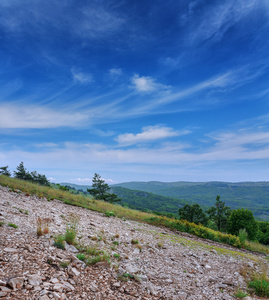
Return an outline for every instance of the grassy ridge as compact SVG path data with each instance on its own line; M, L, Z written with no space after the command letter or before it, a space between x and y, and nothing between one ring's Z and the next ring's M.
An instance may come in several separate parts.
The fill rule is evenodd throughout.
M160 216L123 207L121 205L113 204L107 202L96 200L80 195L74 195L69 192L49 187L42 186L28 182L0 175L0 185L9 187L11 190L24 192L28 195L35 195L41 198L45 198L49 200L58 199L67 204L77 206L104 213L108 211L113 211L116 216L120 218L124 218L142 222L158 226L164 226L171 229L190 233L202 238L204 238L219 242L228 244L239 248L244 246L240 241L238 237L236 236L215 231L208 228L185 221ZM269 254L269 248L259 244L251 243L247 243L245 247L251 250L258 251Z

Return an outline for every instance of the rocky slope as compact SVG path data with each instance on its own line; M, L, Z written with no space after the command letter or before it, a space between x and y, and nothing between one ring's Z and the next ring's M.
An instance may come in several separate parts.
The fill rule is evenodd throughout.
M108 218L102 214L77 207L67 205L57 200L49 201L21 193L11 192L8 188L0 187L0 220L2 224L0 228L0 299L7 299L158 299L234 299L233 295L237 290L246 288L246 283L244 277L240 275L240 270L244 264L258 270L261 266L266 264L265 258L257 254L249 254L233 248L215 243L199 240L189 235L178 234L165 229L113 217ZM111 264L100 262L92 266L86 265L76 257L77 248L66 245L66 250L59 249L53 246L53 236L66 232L66 219L71 214L76 215L79 220L78 240L80 244L105 250L111 256ZM37 217L50 219L49 233L41 237L37 237ZM10 227L9 223L17 224L17 228Z

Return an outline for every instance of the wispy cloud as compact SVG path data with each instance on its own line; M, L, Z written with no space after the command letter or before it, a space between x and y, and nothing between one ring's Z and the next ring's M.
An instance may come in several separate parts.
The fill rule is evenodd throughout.
M135 74L131 79L133 86L138 92L147 93L148 93L161 90L168 90L170 87L160 83L157 83L155 79L151 77L147 76L140 76L137 74Z
M116 31L124 24L124 19L113 12L111 8L103 5L96 1L79 5L73 0L67 2L47 0L42 6L33 0L28 0L23 3L20 1L8 1L9 5L5 1L1 1L0 6L1 10L0 25L4 30L10 33L31 33L58 32L85 39L90 38L97 38ZM20 14L14 15L14 11L20 11ZM70 9L74 13L70 14Z
M87 84L92 83L94 82L92 74L88 73L85 73L75 69L76 68L72 68L71 72L73 77L74 82L75 82L83 84Z
M37 106L31 105L23 105L2 104L0 107L1 114L0 123L0 128L41 128L68 127L75 127L80 125L88 119L88 116L82 113L69 111L59 111L46 107Z
M191 32L189 36L189 41L191 44L204 41L211 40L216 41L220 40L229 29L243 19L247 20L248 16L253 13L255 13L255 8L259 8L262 6L264 6L263 1L251 0L239 0L237 1L229 1L221 2L217 5L209 6L206 7L200 17L196 19L193 25ZM194 21L193 14L197 13L200 8L197 1L192 1L193 5L189 11L189 15L184 17L184 22L189 19L192 23Z
M145 143L161 139L165 139L165 138L178 136L180 135L190 133L187 131L181 132L177 131L172 128L159 126L149 126L143 128L141 133L134 134L132 133L126 133L118 136L116 140L118 141L118 143L125 146L140 143Z
M122 69L120 68L113 68L109 70L109 74L112 76L118 76L122 75Z

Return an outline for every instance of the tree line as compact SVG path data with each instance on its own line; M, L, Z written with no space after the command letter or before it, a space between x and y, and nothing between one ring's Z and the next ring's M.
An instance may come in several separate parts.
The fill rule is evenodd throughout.
M15 178L28 181L42 185L47 186L51 185L50 184L49 180L47 179L45 175L37 173L37 171L35 171L29 172L25 167L23 162L21 162L14 172L14 178ZM5 167L0 167L0 175L4 175L10 177L11 177L11 173L8 169L8 166L3 166Z
M269 244L269 222L262 222L256 221L251 210L242 208L231 210L231 208L225 205L225 202L220 200L219 194L216 198L215 205L204 211L199 204L189 205L188 204L178 210L180 219L195 223L196 224L201 224L206 227L223 232L226 232L234 235L238 235L244 231L247 236L248 240L255 240L260 242L264 244Z

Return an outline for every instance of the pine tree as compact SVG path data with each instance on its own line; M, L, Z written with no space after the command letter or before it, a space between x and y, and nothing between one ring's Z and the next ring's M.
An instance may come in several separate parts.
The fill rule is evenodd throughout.
M210 208L206 211L209 215L209 218L213 220L216 224L218 228L218 231L226 231L228 219L231 213L231 208L227 206L225 206L225 202L220 200L220 196L218 195L216 198L215 206L214 206Z
M104 181L99 174L95 173L93 178L92 181L93 182L92 187L91 189L87 189L87 190L94 198L98 200L102 200L113 203L116 202L120 201L121 199L118 198L116 194L110 193L109 194L110 189L111 189L107 183L105 183L105 179Z
M8 166L3 166L5 167L0 167L0 175L4 175L10 177L11 175L10 171L8 170Z

